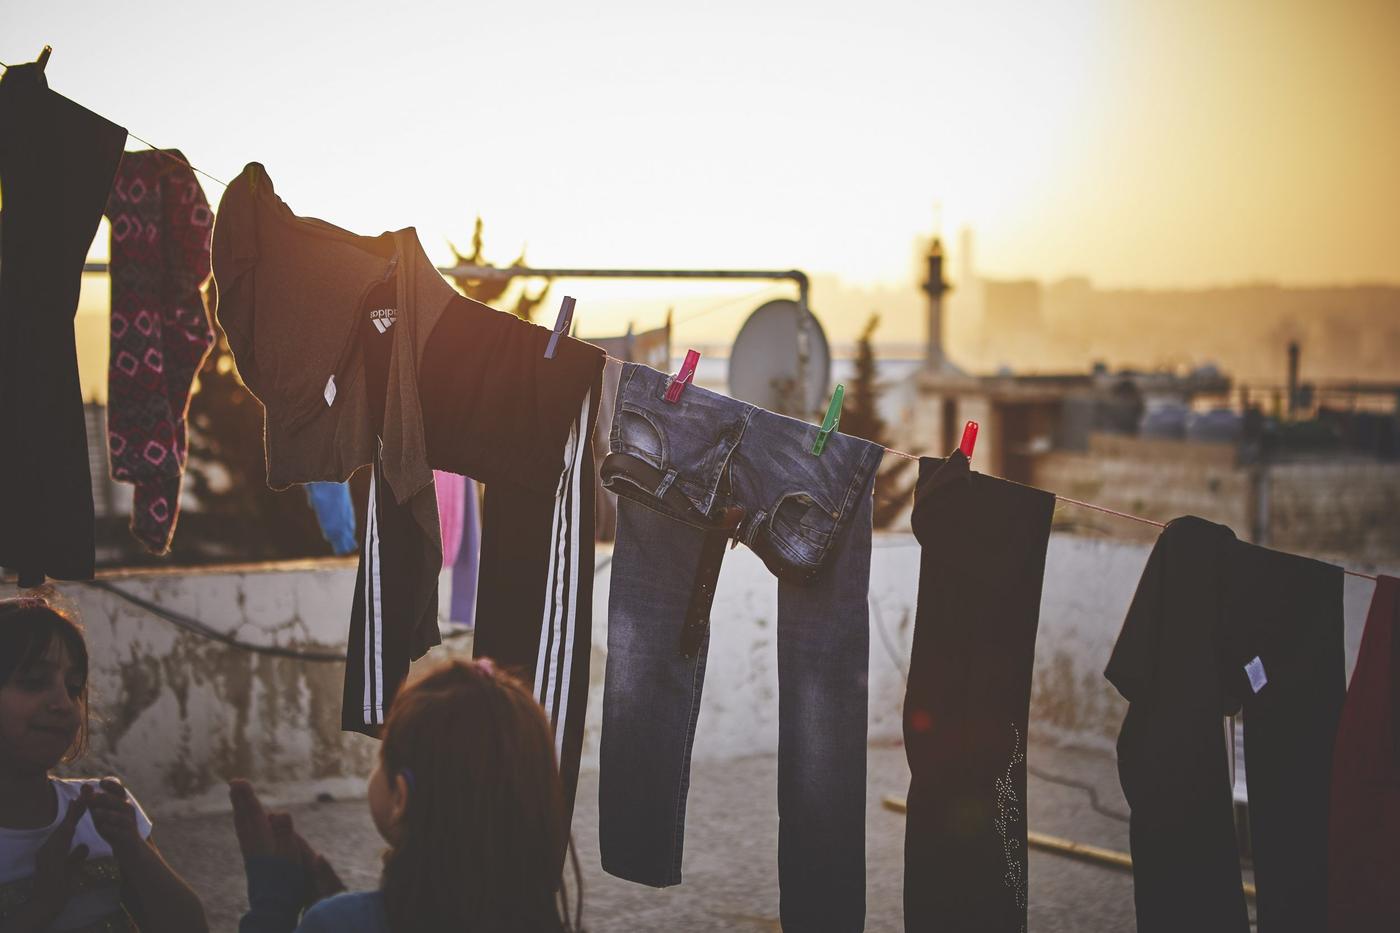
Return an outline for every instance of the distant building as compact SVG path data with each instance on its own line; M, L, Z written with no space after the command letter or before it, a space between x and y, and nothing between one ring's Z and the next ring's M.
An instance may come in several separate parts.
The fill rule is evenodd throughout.
M1043 327L1041 283L1033 279L1007 280L988 279L982 282L983 316L983 332L989 340L1007 339L1018 344L1028 335L1038 333Z
M950 357L943 337L948 327L942 245L935 239L927 259L927 340L924 362L888 395L899 407L890 420L894 447L942 456L957 447L966 421L977 421L980 429L973 460L975 470L1159 521L1190 513L1230 525L1241 538L1297 551L1387 560L1400 557L1400 469L1400 385L1388 383L1301 384L1295 374L1286 387L1242 386L1210 364L1187 371L1113 371L1102 365L1076 373L970 375ZM983 329L998 347L1033 344L1045 338L1045 299L1073 306L1094 293L1087 279L1065 279L1044 289L1034 280L982 281ZM1057 522L1088 529L1102 529L1104 516L1072 506L1057 513ZM1115 534L1150 538L1156 528L1112 518Z
M952 288L943 276L944 255L941 240L935 236L926 257L926 277L922 287L928 298L926 334L925 367L927 371L955 373L959 372L948 358L946 350L944 316L945 296Z

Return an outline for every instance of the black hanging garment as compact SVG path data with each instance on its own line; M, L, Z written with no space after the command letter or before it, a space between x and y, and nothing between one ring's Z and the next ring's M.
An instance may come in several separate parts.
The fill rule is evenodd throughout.
M1232 707L1242 705L1252 853L1256 888L1256 919L1259 933L1311 933L1327 928L1329 817L1333 751L1345 693L1343 597L1344 571L1338 566L1237 541L1233 546L1226 585L1224 657L1224 686Z
M594 560L594 461L591 442L599 410L604 354L597 348L564 336L551 359L543 357L551 332L466 298L456 298L448 306L429 341L419 373L428 458L432 468L462 474L485 483L474 652L514 671L532 686L551 723L564 791L566 816L571 819L581 755L590 670Z
M38 586L47 577L75 580L92 578L94 566L94 513L85 419L79 380L73 320L77 309L83 262L97 229L127 135L125 130L49 89L37 65L12 66L0 78L0 188L3 192L3 220L0 231L0 437L5 438L5 452L0 458L0 566L17 569L21 586Z
M1376 929L1400 930L1400 780L1400 579L1380 574L1376 582L1353 674L1347 691L1332 761L1329 867L1329 933L1368 933Z
M581 749L590 657L593 566L592 460L587 444L596 417L603 356L597 349L565 337L551 360L543 357L550 332L457 295L432 266L411 228L377 237L359 236L317 219L296 216L276 194L265 170L254 162L233 181L220 204L212 243L219 316L245 382L265 405L269 485L343 480L363 464L372 464L374 495L366 521L348 641L342 712L342 728L377 735L411 661L439 641L436 587L442 556L432 475L434 467L487 482L486 516L481 573L475 651L518 671L532 684L553 725L567 801L571 805Z
M361 303L357 338L368 395L369 422L376 438L366 512L359 524L361 536L357 577L347 638L347 664L343 684L342 729L377 736L385 722L394 697L407 676L411 661L425 653L414 643L410 624L418 582L436 577L440 556L421 546L421 530L413 502L399 503L386 480L383 438L389 381L396 336L390 330L398 320L398 283L393 275L368 290ZM436 617L424 621L436 631ZM385 237L376 241L387 246Z
M1132 812L1130 831L1139 933L1191 930L1244 933L1249 927L1234 827L1224 717L1242 708L1259 928L1262 933L1326 929L1327 815L1332 745L1343 695L1342 572L1338 567L1240 542L1228 528L1191 516L1169 522L1152 552L1105 674L1130 704L1118 741L1120 779Z
M921 457L912 524L922 552L913 646L903 716L905 743L911 772L905 840L905 929L1021 933L1027 923L1026 744L1033 661L1044 567L1054 503L1051 493L970 471L967 458L957 450L945 460Z
M437 586L442 557L433 474L427 462L419 397L419 367L428 338L455 293L436 271L411 228L371 237L357 235L317 219L298 216L281 200L263 166L253 162L231 183L221 199L213 233L212 260L218 319L227 335L241 378L264 406L268 483L275 490L297 483L342 482L363 465L373 465L377 507L375 560L362 550L360 580L352 607L341 726L377 736L408 663L440 642ZM371 328L381 343L365 345L374 309L393 308L393 327Z
M595 416L603 356L597 349L565 337L551 360L543 357L550 332L466 298L451 298L427 342L418 376L427 458L432 468L468 475L487 484L474 654L491 658L536 687L536 695L555 727L556 749L570 807L581 754L590 660L593 563L592 458L588 432ZM342 728L376 734L415 654L399 618L412 602L413 582L430 574L429 557L413 545L417 532L410 507L398 504L384 482L382 457L375 458L362 536L348 647L342 711ZM368 291L361 302L357 340L367 382L371 427L382 432L397 313L397 283L391 277Z
M1120 781L1131 810L1130 835L1139 933L1177 933L1188 930L1210 933L1245 933L1249 927L1233 825L1231 785L1223 718L1230 710L1222 688L1225 676L1221 660L1225 576L1235 537L1230 528L1188 516L1168 523L1152 550L1106 670L1106 676L1130 704L1117 741Z

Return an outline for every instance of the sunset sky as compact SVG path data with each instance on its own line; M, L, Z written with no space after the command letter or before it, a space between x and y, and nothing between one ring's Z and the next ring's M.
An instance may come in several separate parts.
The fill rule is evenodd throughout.
M445 237L468 241L473 216L484 215L492 259L508 262L524 242L535 265L798 268L869 286L911 283L916 239L939 225L953 248L963 225L976 229L977 267L988 275L1053 277L1084 273L1100 284L1174 286L1272 279L1294 284L1400 280L1400 4L1391 0L1201 0L953 3L880 0L836 5L810 2L590 3L149 2L100 6L68 0L8 0L0 6L0 61L26 61L51 42L50 86L162 146L180 147L198 166L227 181L249 161L263 162L291 208L367 234L414 224L434 258L446 259ZM717 302L744 290L592 282L573 289L606 325L688 294ZM896 323L889 336L917 336L917 322ZM717 314L714 327L731 333L738 319ZM857 328L854 321L832 324L837 337Z

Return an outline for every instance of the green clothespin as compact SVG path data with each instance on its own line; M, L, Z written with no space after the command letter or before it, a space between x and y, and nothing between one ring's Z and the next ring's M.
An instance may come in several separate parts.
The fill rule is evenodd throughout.
M835 389L822 424L812 446L812 455L821 455L828 437L838 426L844 395L844 384L838 384Z

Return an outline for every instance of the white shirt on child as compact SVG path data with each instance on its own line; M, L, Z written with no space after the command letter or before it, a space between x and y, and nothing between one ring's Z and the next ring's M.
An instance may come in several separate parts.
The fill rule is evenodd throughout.
M49 929L56 931L82 930L121 912L119 875L110 845L97 831L89 813L84 813L76 826L70 849L85 844L89 849L81 873L82 877L59 917ZM7 912L6 906L14 901L16 883L26 881L34 875L36 854L65 815L70 805L79 798L83 785L90 784L100 791L98 779L51 779L58 803L56 816L48 826L35 829L15 829L0 827L0 915ZM138 802L128 791L129 798L135 808L138 830L143 839L150 837L152 824Z

